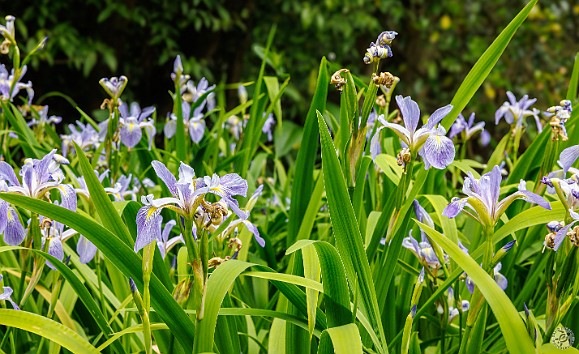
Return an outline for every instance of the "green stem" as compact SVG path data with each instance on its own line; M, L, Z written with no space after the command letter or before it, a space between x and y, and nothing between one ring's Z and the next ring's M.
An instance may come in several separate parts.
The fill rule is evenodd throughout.
M150 327L150 318L149 314L150 310L150 291L149 286L153 265L154 254L156 243L152 242L143 249L143 263L142 267L143 273L143 314L142 318L143 322L143 330L145 345L145 352L148 354L152 354L152 335Z

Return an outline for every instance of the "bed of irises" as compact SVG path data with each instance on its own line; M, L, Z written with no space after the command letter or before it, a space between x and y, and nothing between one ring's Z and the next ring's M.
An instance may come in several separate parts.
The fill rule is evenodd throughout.
M358 76L322 58L310 109L302 125L283 119L282 99L289 82L268 75L267 59L253 82L210 84L206 79L192 80L178 57L164 80L171 87L172 111L164 112L123 100L129 78L118 76L87 83L103 98L100 114L92 115L78 107L78 121L63 128L61 117L50 115L50 107L36 103L32 84L25 79L29 58L43 48L44 42L25 54L18 45L14 17L8 16L0 29L2 35L0 75L0 239L0 353L204 353L541 353L573 352L573 331L578 334L579 236L579 132L576 105L579 80L579 59L568 63L572 69L567 96L556 102L540 102L529 96L508 92L492 121L508 133L492 141L483 121L469 110L469 103L537 1L527 4L477 61L452 100L433 112L420 111L420 98L396 88L401 79L387 59L396 53L396 31L383 31L360 57L373 71L371 77ZM227 92L237 92L237 102L226 102Z

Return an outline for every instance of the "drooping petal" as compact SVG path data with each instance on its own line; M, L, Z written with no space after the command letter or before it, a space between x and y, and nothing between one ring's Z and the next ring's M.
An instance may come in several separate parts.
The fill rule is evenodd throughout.
M416 256L420 258L421 256L421 251L420 247L418 243L412 236L412 231L410 231L409 236L404 238L402 242L403 247L408 249L413 252Z
M396 100L400 109L404 123L405 127L411 133L409 134L411 137L416 130L418 123L420 119L420 110L417 103L410 98L412 97L408 96L403 98L401 95L396 96Z
M64 259L64 253L62 243L60 237L51 237L49 238L48 239L48 251L47 253L51 255L57 259L61 261ZM55 269L53 265L48 261L46 263L51 269Z
M167 138L171 138L175 135L176 131L176 120L171 120L168 120L164 127L164 129L163 131L166 137Z
M147 135L148 141L148 149L151 150L154 140L156 133L156 129L153 122L149 120L140 124L142 129L144 129Z
M120 131L121 142L126 146L130 148L134 147L138 144L142 137L142 131L140 126L136 118L131 117L126 119Z
M0 300L6 301L10 302L14 309L16 310L20 310L19 306L11 299L11 296L13 292L13 289L10 287L5 286L4 288L3 286L3 291L0 295Z
M134 248L135 252L137 252L141 249L155 240L160 239L162 218L160 214L161 210L157 208L149 206L144 206L138 211L136 220L137 228L137 235Z
M256 226L247 220L242 220L242 222L247 228L253 234L256 241L262 248L265 247L265 240L261 237L259 232Z
M558 161L558 163L563 169L564 174L566 174L569 169L579 157L579 145L575 145L565 149L561 152L560 157Z
M235 195L240 195L246 197L248 186L248 182L236 173L231 173L225 175L219 179L221 184L226 190L228 194L232 196Z
M16 212L12 207L8 207L7 216L7 222L6 227L4 231L4 242L9 245L14 246L20 245L23 241L26 235L26 232Z
M560 229L556 234L554 240L554 245L553 250L556 251L559 249L566 237L569 230L576 222L576 220Z
M500 273L499 272L501 268L501 263L499 263L495 266L494 271L494 277L495 281L503 291L507 288L508 282L507 278L502 274Z
M468 291L472 294L474 291L474 286L475 286L474 282L471 278L467 276L467 277L465 281L467 288Z
M58 190L60 191L61 197L61 206L68 209L72 211L76 211L77 205L77 200L76 193L74 189L71 185L65 184L58 186Z
M0 200L0 234L3 233L7 226L8 220L8 211L9 205L6 201Z
M172 174L162 162L156 160L151 163L157 175L165 184L173 196L177 196L176 180L175 176Z
M81 235L77 244L77 252L79 256L81 263L85 264L89 262L93 259L96 254L97 248L93 243L83 236Z
M194 143L198 144L202 139L204 135L205 131L205 122L202 120L198 121L192 120L189 123L189 131L191 139Z
M422 155L426 162L438 169L444 169L454 161L455 153L455 148L453 142L443 134L444 129L441 126L442 130L437 131L437 134L431 134L426 140L421 150L422 151Z
M447 217L449 218L453 218L457 216L464 208L468 201L468 200L469 199L465 198L460 199L455 197L452 200L443 211L442 215Z

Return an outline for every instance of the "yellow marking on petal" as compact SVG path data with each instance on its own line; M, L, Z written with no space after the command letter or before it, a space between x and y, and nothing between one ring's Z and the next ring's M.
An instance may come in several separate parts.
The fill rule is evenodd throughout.
M8 221L13 221L14 219L13 214L10 212L8 212L7 215Z
M152 215L157 209L158 208L152 207L148 210L146 217L147 222L148 221Z

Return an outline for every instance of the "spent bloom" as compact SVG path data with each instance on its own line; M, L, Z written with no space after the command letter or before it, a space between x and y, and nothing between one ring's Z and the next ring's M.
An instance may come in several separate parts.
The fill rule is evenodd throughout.
M394 56L390 47L390 45L395 38L398 33L394 31L383 31L378 37L375 43L371 42L369 47L366 52L363 60L365 64L370 64L374 62L378 62L382 59Z
M99 83L111 98L115 100L119 98L126 86L128 81L127 77L123 76L119 76L121 77L102 78Z
M417 130L420 119L420 110L417 103L409 97L403 97L399 95L396 99L402 115L404 126L387 122L381 114L377 119L384 125L377 129L375 134L371 142L371 152L373 157L376 156L380 146L379 137L379 132L384 128L391 128L408 148L413 157L419 154L423 158L426 170L431 166L439 169L443 169L454 161L455 154L455 148L453 143L449 138L445 136L446 130L438 124L452 109L452 105L448 105L438 109L429 117L427 123Z
M495 166L491 171L483 175L477 180L470 171L465 179L462 190L466 197L460 198L454 197L447 207L443 210L443 215L453 219L467 206L475 213L466 212L483 225L493 227L510 204L517 199L522 199L528 202L535 203L550 211L551 205L540 196L536 194L526 190L526 182L522 179L518 187L518 191L510 195L499 201L500 191L500 186L502 179L501 172L499 166Z
M564 142L568 140L566 125L567 120L571 118L572 110L572 105L570 100L561 100L560 105L549 107L547 110L546 115L550 118L549 125L551 126L553 134L553 140L558 140L559 136L561 137Z
M508 91L507 94L509 101L503 103L503 105L495 112L495 124L498 124L501 118L504 118L508 124L515 124L515 127L522 127L525 123L525 118L532 116L535 120L539 132L541 132L542 128L539 117L540 111L534 107L531 111L529 108L538 100L536 98L530 99L528 95L523 96L518 102L512 92Z
M467 121L464 117L461 112L453 124L450 129L449 136L451 139L458 135L462 133L464 141L470 140L475 134L480 133L480 142L482 146L487 146L490 141L490 134L484 128L486 122L479 122L474 124L475 117L475 113L471 113Z
M11 45L16 45L15 34L15 28L14 24L15 20L15 16L9 15L5 17L6 22L6 26L0 25L0 35L4 36L4 41L0 45L0 53L4 54L8 54Z

